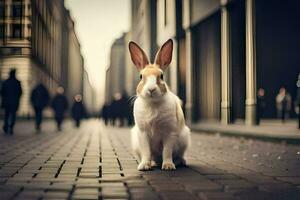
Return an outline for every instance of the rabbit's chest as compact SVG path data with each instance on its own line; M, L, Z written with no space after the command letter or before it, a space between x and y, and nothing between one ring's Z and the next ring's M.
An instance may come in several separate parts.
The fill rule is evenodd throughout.
M153 136L156 135L156 137L162 136L162 135L172 131L174 128L174 124L176 124L176 119L175 115L171 112L167 111L153 110L150 114L149 111L146 111L138 113L137 112L136 122L140 128L149 134Z
M153 135L154 134L158 134L162 132L168 132L174 130L175 127L176 129L176 111L175 106L171 103L164 103L159 106L146 106L143 102L138 99L135 103L134 108L134 115L135 121L138 126L141 130L149 133Z

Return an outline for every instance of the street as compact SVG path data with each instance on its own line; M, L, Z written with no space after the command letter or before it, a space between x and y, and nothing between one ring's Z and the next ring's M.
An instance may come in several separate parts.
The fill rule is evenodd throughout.
M300 193L300 145L277 143L232 137L227 137L216 134L208 134L192 133L192 145L186 156L188 166L179 168L174 171L163 171L159 168L146 172L137 171L137 161L132 153L130 145L130 128L105 127L102 122L94 119L83 122L79 129L75 129L69 121L65 123L62 132L56 132L53 122L49 121L45 122L41 133L35 133L32 122L21 121L16 125L15 135L11 136L0 135L0 199L121 199L213 199L252 199L299 199Z

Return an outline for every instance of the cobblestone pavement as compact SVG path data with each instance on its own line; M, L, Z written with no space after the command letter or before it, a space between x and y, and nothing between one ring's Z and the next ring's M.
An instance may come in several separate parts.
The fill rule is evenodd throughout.
M271 199L300 199L300 146L224 137L218 135L196 134L191 135L193 143L187 155L188 167L179 168L175 171L162 171L157 168L148 172L137 172L137 162L130 148L130 139L129 128L105 128L97 119L84 122L80 129L73 129L70 124L66 126L63 132L55 132L52 123L47 123L44 127L44 132L38 134L33 132L31 126L25 123L18 125L15 136L0 136L0 199L121 199L210 199L214 200L227 199Z

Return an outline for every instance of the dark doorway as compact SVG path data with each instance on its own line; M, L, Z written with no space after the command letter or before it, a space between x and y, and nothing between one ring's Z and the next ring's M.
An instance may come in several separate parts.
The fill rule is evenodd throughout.
M300 70L300 14L299 9L300 5L300 1L290 0L263 0L265 1L256 0L256 35L257 57L257 88L265 88L267 106L265 112L265 117L270 118L276 118L276 109L275 98L279 90L283 85L291 95L294 102L296 91L296 82L298 74ZM291 115L294 115L294 111L292 111Z
M246 67L245 58L245 0L238 0L232 2L228 7L230 15L230 34L231 64L231 75L232 79L231 80L232 97L231 106L232 104L231 121L233 122L237 119L245 119L245 107L246 85L246 76L245 65Z
M220 94L221 90L220 61L220 12L217 12L203 21L199 24L195 26L193 30L193 44L194 52L193 56L194 60L193 73L194 102L194 120L220 120Z

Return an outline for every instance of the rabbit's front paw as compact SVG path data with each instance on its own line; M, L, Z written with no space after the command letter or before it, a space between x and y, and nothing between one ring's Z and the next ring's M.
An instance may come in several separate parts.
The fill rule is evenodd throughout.
M138 170L143 171L151 170L151 165L150 161L146 161L148 162L141 162L138 166Z
M162 170L175 170L176 168L174 163L172 162L164 162L162 165Z

